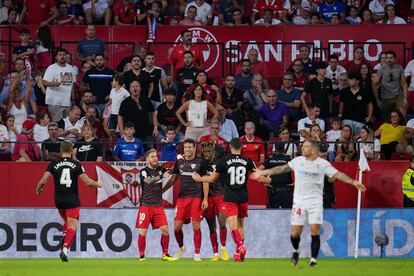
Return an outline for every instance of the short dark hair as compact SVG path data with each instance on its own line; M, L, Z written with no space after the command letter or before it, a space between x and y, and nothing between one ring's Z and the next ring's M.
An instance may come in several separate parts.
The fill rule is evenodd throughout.
M394 59L396 56L396 52L391 50L384 53L387 55L393 55Z
M131 122L126 122L124 127L125 129L128 128L134 128L135 130L135 127L133 123Z
M242 147L242 140L241 142L240 138L233 138L230 143L230 146L235 150L240 150Z
M233 9L231 14L233 15L234 13L238 11L238 12L242 13L242 10L239 8L235 8Z
M36 120L39 124L40 122L40 121L44 119L47 114L48 113L42 112L40 114L39 112L36 116Z
M19 31L19 35L24 34L30 34L30 30L26 28L21 29Z
M62 48L57 48L55 51L56 55L57 55L62 52L65 52L63 53L68 54L68 51L66 49Z
M225 80L227 77L231 77L235 78L235 75L233 74L229 74L231 73L225 75Z
M147 52L144 57L145 58L148 56L154 56L155 58L155 53L150 51L151 52Z
M194 139L188 138L183 141L183 145L186 144L192 144L195 148L196 144L196 141Z
M349 73L348 75L348 79L354 79L360 81L360 74L356 73Z
M334 54L330 54L332 55L329 55L328 60L333 59L339 60L339 59L338 55Z
M324 62L318 62L316 66L316 68L317 70L322 69L326 69L328 67L326 63Z
M165 95L172 95L176 96L177 93L175 92L177 91L173 90L175 89L170 87L165 90Z
M99 56L100 56L104 59L105 59L105 55L103 53L99 53L95 55L95 59Z
M187 54L190 54L193 58L194 55L192 51L187 50L183 52L183 56Z
M332 119L332 123L335 122L337 122L341 123L341 118L337 117L333 117Z
M123 75L119 74L115 75L113 78L118 84L122 86L125 82Z
M171 131L173 131L175 134L176 130L176 127L174 126L169 125L171 126L167 126L167 128L165 132L165 134L166 134Z
M72 153L73 151L73 143L67 140L66 140L62 142L60 147L60 151L63 153Z
M15 60L15 64L16 62L16 61L20 60L21 61L25 64L25 60L23 58L19 57L18 56ZM17 71L16 70L16 72L17 72Z
M92 91L88 89L89 90L85 90L82 94L83 96L87 93L89 93L93 95L93 92Z
M244 62L249 62L247 63L251 64L251 61L248 59L243 59L241 60L240 61L240 65Z
M181 30L180 36L183 37L185 33L191 33L191 31L187 29L186 29L182 31Z

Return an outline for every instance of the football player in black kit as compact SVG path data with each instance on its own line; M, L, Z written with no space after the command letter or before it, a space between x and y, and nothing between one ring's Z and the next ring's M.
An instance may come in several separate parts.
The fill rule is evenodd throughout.
M218 241L216 228L216 217L217 217L220 229L221 257L223 261L228 261L229 259L226 248L227 231L226 222L226 214L223 209L223 203L224 199L223 192L223 184L219 181L215 181L217 182L210 183L209 188L208 203L208 207L204 212L204 216L208 224L210 232L210 239L213 249L214 256L210 261L219 261L220 259L218 253ZM201 143L203 156L206 162L207 168L207 174L211 174L215 172L216 166L218 159L215 152L215 143L211 141Z
M234 261L244 261L246 253L246 249L244 246L244 218L247 217L248 209L248 188L247 190L248 176L249 172L253 172L255 166L252 160L241 155L242 143L239 138L233 138L230 143L230 147L231 155L225 158L220 159L216 166L216 171L211 174L212 175L202 177L196 173L193 174L193 179L198 182L204 182L212 183L216 181L220 178L224 186L224 200L222 209L226 214L227 219L233 239L236 245L236 251L234 255Z
M63 228L64 237L63 246L60 256L62 261L67 262L68 260L68 249L70 248L76 229L79 217L80 206L80 202L78 190L78 176L87 185L91 187L99 188L103 185L100 180L94 181L88 177L80 163L71 158L73 150L73 144L69 141L64 141L61 145L61 157L51 162L48 166L37 186L36 191L38 195L43 192L43 188L50 176L53 176L54 180L54 193L55 205L64 221Z

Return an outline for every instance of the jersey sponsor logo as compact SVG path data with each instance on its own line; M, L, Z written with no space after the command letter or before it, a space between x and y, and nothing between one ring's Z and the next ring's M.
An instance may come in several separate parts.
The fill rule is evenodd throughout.
M192 33L192 39L193 43L204 43L197 46L201 47L204 61L204 67L207 72L214 68L218 61L220 53L220 47L217 43L218 41L213 34L204 28L195 27L189 29ZM180 35L176 38L176 43L180 42Z

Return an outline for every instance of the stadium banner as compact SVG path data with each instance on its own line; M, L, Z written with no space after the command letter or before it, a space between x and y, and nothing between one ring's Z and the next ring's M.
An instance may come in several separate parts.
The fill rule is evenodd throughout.
M82 209L74 243L69 256L77 258L134 258L138 256L137 243L138 232L135 226L137 208L126 209ZM55 209L48 209L0 208L0 258L58 258L61 225L62 221ZM389 243L385 250L386 257L414 257L414 213L409 209L363 209L361 215L360 257L380 257L380 248L374 243L375 237L378 233L386 233L389 237ZM289 258L292 251L290 241L290 210L250 210L245 223L247 258ZM355 228L356 210L326 210L324 214L324 222L321 233L321 246L320 257L333 258L353 258L355 241ZM160 230L149 230L147 238L146 257L161 257ZM201 222L203 239L201 250L201 256L206 259L212 257L212 253L207 222ZM193 232L190 225L184 225L184 242L187 250L185 257L193 257ZM310 257L310 234L306 226L300 244L301 257ZM170 253L174 253L178 249L172 232L174 211L170 209L166 211L170 229ZM227 238L227 246L229 253L234 252L234 245L229 232Z
M195 27L169 26L157 26L157 35L154 41L155 46L150 48L156 55L157 65L163 67L168 63L169 50L174 44L179 42L181 31L188 27L193 33L193 42L203 43L204 68L208 71L211 77L220 77L230 71L222 68L237 64L241 59L246 57L249 50L255 47L259 52L258 59L266 62L270 74L274 77L281 77L281 74L299 54L299 44L306 42L315 49L324 49L324 51L317 50L312 52L312 56L317 60L323 59L330 53L338 54L341 65L353 59L353 51L358 46L362 46L365 50L364 57L372 65L377 64L380 52L394 50L397 55L397 63L402 64L408 62L412 55L408 50L412 44L412 34L414 30L414 25L410 24L402 25L375 25L333 26L326 25L308 26L273 26L269 27L257 26L230 27L226 26L199 26ZM124 57L131 55L133 44L138 43L145 44L147 41L146 26L96 26L96 36L107 43L108 60L107 64L109 68L115 68ZM50 26L55 43L67 49L75 55L77 42L85 37L84 26ZM6 28L0 28L0 39L6 41L10 39L10 30ZM11 33L11 40L19 41L18 32L14 30ZM25 26L35 33L39 26ZM162 45L156 43L167 43ZM75 64L79 65L74 59Z
M142 189L140 184L140 171L146 166L146 162L111 162L105 163L96 163L96 169L97 177L103 181L103 187L97 190L97 207L123 208L128 207L137 207L140 201ZM163 194L164 207L173 207L173 189L170 189ZM173 162L160 162L160 164L167 168L171 168L173 166ZM171 177L163 179L163 184L166 184Z
M53 180L50 178L42 194L37 197L35 190L37 183L42 176L47 167L47 162L41 162L21 163L11 162L1 162L0 171L0 207L54 207L53 192ZM408 161L376 161L369 163L371 170L369 173L364 174L363 182L367 186L367 190L362 196L362 208L395 208L402 207L403 196L401 185L402 177L404 173L409 165ZM356 208L357 204L357 190L352 186L337 181L334 186L336 197L335 208ZM249 201L251 205L265 207L267 202L267 192L263 185L255 181L249 180ZM79 185L80 198L83 207L97 207L97 190L84 185L80 180ZM346 173L351 176L355 176L357 168L357 162L336 162L332 164L338 169ZM97 171L96 166L101 168L106 166L104 162L99 163L91 162L82 162L86 172L92 179L97 179ZM179 186L179 179L169 192L173 193L175 199L178 194ZM124 188L121 184L121 176L113 173L119 181L108 183L118 185L119 190ZM122 193L124 201L130 201L129 196L127 199L125 193ZM126 166L125 170L133 170L132 166ZM173 164L166 163L167 168ZM121 166L122 162L117 164ZM106 185L108 181L104 181Z

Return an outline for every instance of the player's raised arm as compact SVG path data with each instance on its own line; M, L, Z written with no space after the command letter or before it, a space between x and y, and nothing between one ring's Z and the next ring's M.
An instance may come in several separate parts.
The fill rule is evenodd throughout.
M213 183L219 179L220 174L216 172L214 172L210 175L200 176L198 173L194 173L192 177L193 177L194 181L208 183Z
M38 183L36 190L36 194L39 195L43 192L43 188L47 181L50 176L52 176L52 174L48 171L46 171L43 175L39 182Z
M342 172L339 171L333 175L332 178L336 180L339 180L343 182L354 186L359 190L363 192L364 192L366 191L366 187L361 183L360 182L349 177L349 176Z
M100 180L95 181L90 178L89 177L86 173L84 173L80 175L79 176L84 183L88 186L97 188L101 188L103 185L102 181Z
M263 176L277 175L280 174L287 173L292 171L291 167L288 165L282 165L284 166L279 166L275 167L265 170L261 170L259 169L254 172L250 175L250 178L254 180L258 180Z

